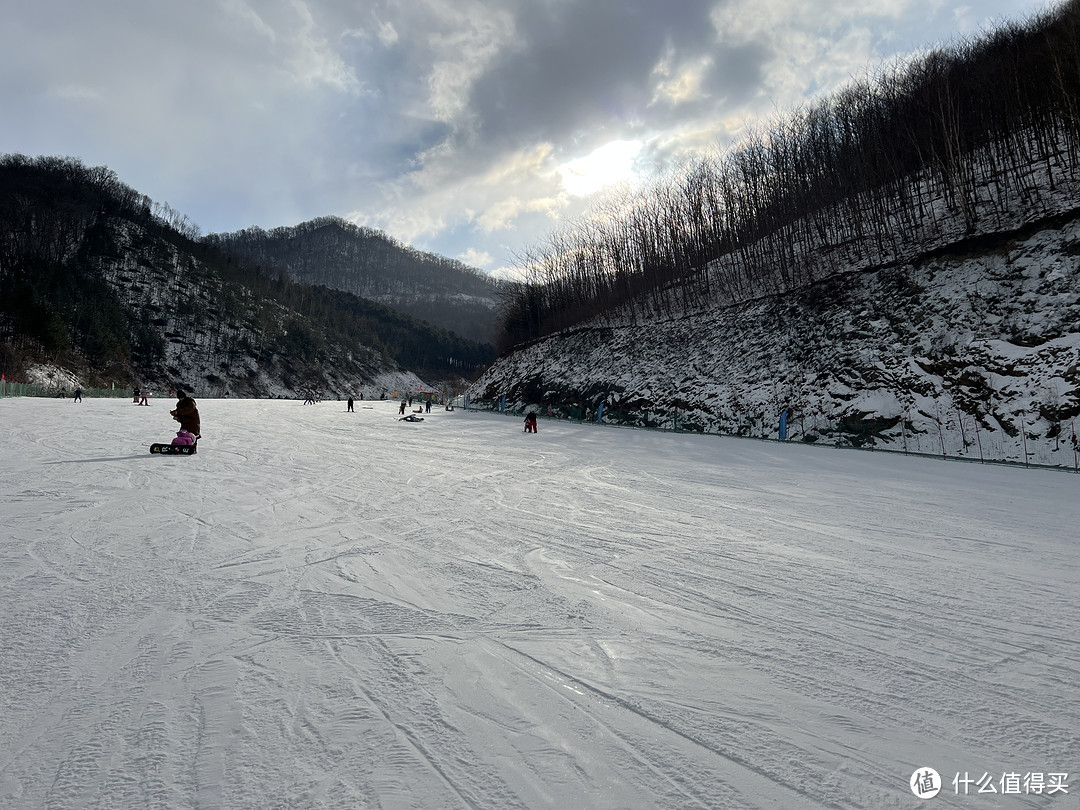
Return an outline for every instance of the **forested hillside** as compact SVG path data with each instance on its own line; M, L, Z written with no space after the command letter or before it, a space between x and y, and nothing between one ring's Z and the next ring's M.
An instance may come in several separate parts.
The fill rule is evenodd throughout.
M491 359L491 349L354 295L289 280L282 271L223 253L219 247L198 238L198 230L182 215L132 190L105 167L87 167L72 158L0 157L0 362L9 378L30 363L44 361L74 370L86 383L147 383L170 387L180 383L211 394L260 395L316 389L338 391L377 387L382 379L417 386L420 380L467 376Z
M1058 192L1077 179L1080 147L1080 3L1074 0L1029 21L1005 24L987 35L920 55L805 108L788 112L772 125L751 133L739 147L722 156L699 159L678 177L606 206L613 213L561 231L526 253L528 282L520 286L499 338L503 350L603 314L622 310L632 316L671 315L687 306L708 308L772 293L792 293L816 281L852 270L897 265L962 239L1009 230L1059 212L1074 199Z
M346 291L377 302L480 343L492 343L498 303L498 283L479 271L447 258L415 250L392 239L381 231L359 227L337 217L323 217L292 227L281 227L268 231L252 228L229 234L211 234L205 240L227 252L246 257L261 266L281 268L295 281Z
M701 161L676 180L609 207L618 214L560 234L533 250L529 281L520 285L500 334L504 356L470 390L478 404L640 426L877 447L942 455L1029 461L1080 468L1080 100L1080 2L1074 0L1027 23L1009 24L979 39L935 51L784 118L721 159Z

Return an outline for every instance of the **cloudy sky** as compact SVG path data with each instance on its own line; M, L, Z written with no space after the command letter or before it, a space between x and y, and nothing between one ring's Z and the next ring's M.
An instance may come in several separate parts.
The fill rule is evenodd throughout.
M496 273L614 184L642 182L700 151L729 147L756 121L767 120L884 62L1056 6L1049 0L452 0L0 0L0 152L76 156L88 165L107 165L129 186L186 214L206 232L290 225L330 213L386 231L402 241Z

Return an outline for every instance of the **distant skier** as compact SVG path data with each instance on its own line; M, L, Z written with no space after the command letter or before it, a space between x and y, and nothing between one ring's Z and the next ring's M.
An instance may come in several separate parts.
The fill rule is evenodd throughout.
M525 432L530 433L537 433L537 416L534 411L530 411L525 418Z
M148 397L148 391L144 387L141 391L141 399L139 403L140 405L144 405L149 406Z
M200 417L195 400L188 396L183 389L177 388L176 393L178 401L175 409L170 412L174 419L180 423L180 428L189 432L197 439L201 437L201 431Z
M347 412L354 412L354 400L352 396L350 396L347 401Z
M82 402L82 389L77 387L74 392L74 402Z

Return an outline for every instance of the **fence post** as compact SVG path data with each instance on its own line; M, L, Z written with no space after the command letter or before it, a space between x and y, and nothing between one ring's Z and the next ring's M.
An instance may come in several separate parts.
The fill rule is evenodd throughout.
M1020 425L1023 441L1024 459L1025 467L1029 467L1029 459L1026 432L1026 428L1023 417L1020 420Z
M1072 437L1072 441L1074 452L1074 471L1080 472L1080 449L1078 449L1075 427L1075 421L1071 422Z

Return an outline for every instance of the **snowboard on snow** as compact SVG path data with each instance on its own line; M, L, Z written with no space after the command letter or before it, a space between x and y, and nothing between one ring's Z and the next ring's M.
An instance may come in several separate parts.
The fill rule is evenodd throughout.
M177 445L158 443L153 443L149 448L151 454L157 454L170 455L174 454L191 455L196 453L196 445Z

